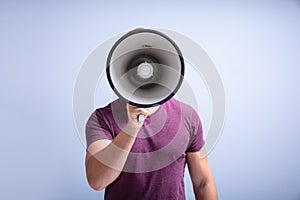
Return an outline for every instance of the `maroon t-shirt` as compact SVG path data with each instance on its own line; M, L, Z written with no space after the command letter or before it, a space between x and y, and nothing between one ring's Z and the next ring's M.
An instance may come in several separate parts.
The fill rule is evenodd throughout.
M140 130L123 169L119 177L105 189L105 199L110 200L152 200L156 199L163 200L176 199L181 200L185 200L184 181L184 170L186 163L186 153L199 151L204 144L202 128L201 122L198 115L191 107L173 98L160 106L159 109L145 119L143 127ZM86 126L86 133L87 147L96 140L106 139L113 140L127 123L127 117L126 104L119 99L104 107L97 109L90 117Z

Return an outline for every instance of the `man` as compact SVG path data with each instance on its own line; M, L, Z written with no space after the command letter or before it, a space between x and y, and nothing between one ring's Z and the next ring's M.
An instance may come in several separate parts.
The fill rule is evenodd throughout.
M88 182L93 189L98 190L105 189L105 199L111 200L126 199L138 200L157 199L161 200L170 199L177 199L181 200L185 199L184 185L184 172L185 164L187 163L192 182L196 200L204 199L215 200L217 196L215 184L207 159L200 157L200 151L204 145L202 126L198 115L191 107L173 98L163 104L152 108L140 108L127 104L120 99L113 102L103 108L98 109L92 114L87 123L86 130L87 147L86 162L86 171ZM145 117L144 123L137 120L139 114L143 114Z

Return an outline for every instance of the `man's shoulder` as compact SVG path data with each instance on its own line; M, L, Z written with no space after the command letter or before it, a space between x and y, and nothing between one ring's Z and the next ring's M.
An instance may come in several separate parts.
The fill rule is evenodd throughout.
M102 120L108 122L114 122L117 120L118 123L120 123L120 121L123 121L127 119L126 105L125 102L120 99L117 99L109 103L105 106L97 108L94 112L95 115L97 116L98 120Z
M107 105L96 108L95 111L97 114L110 111L111 109L111 103L107 104Z
M194 108L190 105L174 98L172 98L169 103L169 105L166 112L174 114L175 113L179 114L181 118L189 123L198 123L199 119L200 121L200 117L199 115L195 108Z
M109 103L104 106L96 108L95 111L98 114L106 114L111 113L112 109L112 107L120 107L121 105L119 104L123 103L119 100L121 99L117 99Z

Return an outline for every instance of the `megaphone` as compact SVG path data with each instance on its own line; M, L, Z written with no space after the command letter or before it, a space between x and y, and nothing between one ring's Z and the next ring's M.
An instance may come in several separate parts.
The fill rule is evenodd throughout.
M139 107L151 107L162 104L174 96L182 84L184 73L184 60L181 52L179 48L173 40L163 33L158 30L138 28L127 33L117 40L111 49L108 55L106 69L106 73L108 81L115 94L131 105Z

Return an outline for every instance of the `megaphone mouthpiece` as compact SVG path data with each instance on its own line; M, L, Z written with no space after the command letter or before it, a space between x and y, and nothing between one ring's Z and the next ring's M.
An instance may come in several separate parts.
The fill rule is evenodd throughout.
M140 78L144 79L148 79L152 77L153 77L153 66L149 63L146 61L142 63L137 66L137 74Z

